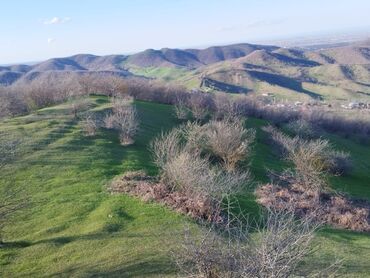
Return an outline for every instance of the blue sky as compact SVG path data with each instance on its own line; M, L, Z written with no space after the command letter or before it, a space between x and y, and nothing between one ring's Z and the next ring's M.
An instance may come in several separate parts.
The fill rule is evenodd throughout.
M156 0L12 0L1 2L0 11L0 64L41 60L53 57L61 57L81 53L107 54L131 53L149 48L176 47L194 47L237 42L252 42L328 32L347 32L370 29L370 0Z

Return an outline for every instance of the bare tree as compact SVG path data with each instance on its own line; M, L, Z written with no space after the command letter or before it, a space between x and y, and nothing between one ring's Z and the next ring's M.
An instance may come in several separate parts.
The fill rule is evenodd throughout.
M185 120L188 118L189 110L186 106L186 102L185 101L182 97L178 97L174 106L174 110L176 117L180 120Z
M128 93L128 87L126 81L121 77L116 75L110 74L103 74L96 79L96 86L99 91L99 92L107 94L109 96L111 96L124 95Z
M130 145L134 143L134 137L137 133L139 129L139 124L138 115L136 109L136 108L131 106L131 107L126 108L128 109L124 112L120 112L115 114L117 118L117 123L120 134L120 141L122 145Z
M232 192L236 193L240 189L239 186L245 184L249 179L249 173L246 171L242 173L235 171L226 172L219 167L212 165L207 156L201 156L200 150L192 147L184 141L183 131L188 125L173 130L167 134L163 134L152 142L152 150L155 162L160 169L162 178L172 189L181 191L189 195L196 194L200 194L214 200L215 204L220 204L224 197Z
M314 222L308 217L298 220L290 210L281 211L269 210L264 220L264 224L255 229L242 222L235 226L204 226L196 230L186 229L183 244L173 252L175 261L181 272L189 277L205 277L210 278L233 277L257 277L266 278L275 277L279 278L292 277L330 277L338 270L338 264L332 264L322 270L312 267L303 269L296 267L314 251L313 239L320 224Z
M321 191L329 188L326 179L328 171L332 166L332 160L328 159L328 154L331 150L329 141L321 139L313 140L306 140L296 136L292 138L272 127L268 127L264 130L271 133L273 139L282 149L285 159L292 162L294 166L294 171L296 182L308 190L316 191L318 198Z
M28 108L26 104L23 99L23 95L19 92L14 91L10 91L5 88L0 88L0 118L5 117L10 117L22 114L27 112Z
M106 128L111 129L115 129L119 131L120 141L122 145L129 145L134 143L134 137L137 133L139 129L139 122L138 115L136 109L133 105L133 98L128 96L123 97L114 97L112 100L112 113L107 114L104 119L104 124Z
M207 106L207 101L206 96L205 96L201 93L192 93L189 98L189 102L188 104L192 114L195 119L200 120L204 120L206 117L208 113Z
M87 113L89 114L86 114L84 119L82 121L82 128L85 135L86 136L95 136L98 129L98 123L96 117L91 113Z
M228 94L224 93L218 93L214 95L213 99L215 108L215 112L214 116L216 120L220 120L226 118L235 118L241 116L241 112L238 108L234 101Z
M182 141L182 136L181 129L175 128L167 133L162 133L151 142L150 147L152 154L154 162L162 172L161 174L165 174L163 173L167 164L174 159L180 155L184 148L184 145Z
M84 99L72 100L72 101L70 110L73 115L74 118L78 118L80 113L86 111L92 104L91 100L87 98L82 98Z
M237 118L229 118L219 121L212 121L203 126L205 147L213 154L221 158L224 166L227 170L232 171L235 169L237 163L250 155L251 146L255 138L255 130L243 128L243 120Z

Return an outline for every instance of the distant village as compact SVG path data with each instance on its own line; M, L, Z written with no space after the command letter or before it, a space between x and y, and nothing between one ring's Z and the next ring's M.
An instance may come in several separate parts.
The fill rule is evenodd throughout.
M283 107L292 108L292 109L303 106L307 107L320 106L325 106L330 108L333 107L333 104L328 103L324 101L313 101L307 102L297 101L293 102L287 101L275 101L274 97L274 93L263 93L262 96L269 99L273 98L274 100L272 103L268 103L267 106ZM367 102L352 101L351 102L345 103L340 105L341 108L349 110L370 110L370 102L366 103Z

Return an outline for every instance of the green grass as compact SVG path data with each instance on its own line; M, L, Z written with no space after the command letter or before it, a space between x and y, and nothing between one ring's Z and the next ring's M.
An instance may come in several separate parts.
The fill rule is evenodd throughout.
M141 130L134 145L127 147L120 146L117 134L112 131L101 129L95 137L84 137L78 122L67 115L68 103L43 109L27 116L14 118L0 123L0 130L24 138L20 151L16 159L2 170L0 180L0 188L10 187L24 190L23 194L30 196L31 200L29 208L14 217L12 224L5 229L6 246L0 249L0 277L47 277L52 276L73 277L139 277L148 276L157 277L176 276L168 251L177 244L173 239L181 236L183 223L190 220L158 204L144 202L128 196L113 196L106 192L105 185L117 175L129 170L145 169L149 174L156 174L157 170L152 163L148 149L149 142L159 133L179 124L173 117L172 108L166 105L142 102L136 102L141 122ZM365 277L370 275L368 260L370 253L370 235L328 229L319 233L317 240L322 246L309 260L310 265L320 265L334 254L344 258L344 272L349 277ZM350 140L332 136L333 141L340 148L347 146L351 151L354 158L355 170L350 177L332 179L335 187L345 190L355 196L364 196L370 199L369 191L369 147L356 144ZM259 128L267 122L256 119L248 119L247 126L257 128L257 141L254 147L251 169L256 181L267 181L266 168L281 169L283 165L265 140L266 134ZM252 216L258 214L259 210L252 194L248 193L240 197L241 204ZM91 109L100 112L110 107L105 97L97 96L93 98L95 106Z
M159 79L167 82L171 82L176 81L177 84L181 84L186 87L190 89L197 88L200 86L200 81L194 74L194 70L189 70L182 68L160 67L140 67L132 65L127 65L130 72L136 75L146 76L144 77Z

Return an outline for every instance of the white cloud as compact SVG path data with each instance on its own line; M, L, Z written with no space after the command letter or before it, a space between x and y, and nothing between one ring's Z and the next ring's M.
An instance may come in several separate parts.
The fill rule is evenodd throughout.
M53 38L48 38L47 41L48 44L51 44L55 42L55 39Z
M59 24L65 23L71 20L71 18L67 17L62 18L58 17L53 17L53 18L45 20L42 22L46 25Z

